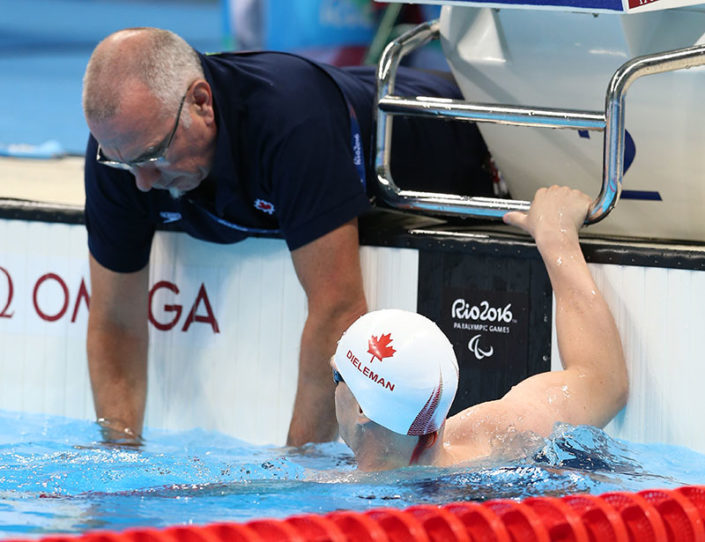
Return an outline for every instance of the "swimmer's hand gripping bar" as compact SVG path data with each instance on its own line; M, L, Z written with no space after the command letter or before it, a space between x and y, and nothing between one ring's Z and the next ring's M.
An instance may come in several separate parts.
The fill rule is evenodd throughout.
M428 97L401 97L393 95L396 72L402 57L408 53L439 37L439 22L433 21L418 26L391 42L386 48L379 62L377 72L377 124L375 170L385 201L396 208L478 218L501 218L506 212L514 210L527 211L531 203L527 201L462 196L458 195L401 190L394 182L390 171L392 116L397 115L431 117L500 124L562 129L588 130L604 132L603 156L603 175L601 191L590 207L584 224L595 223L605 218L614 207L621 194L623 170L625 132L624 127L626 91L635 79L641 76L705 65L705 46L697 46L634 58L621 66L612 76L606 92L605 111L599 112L504 105L470 103L465 101Z

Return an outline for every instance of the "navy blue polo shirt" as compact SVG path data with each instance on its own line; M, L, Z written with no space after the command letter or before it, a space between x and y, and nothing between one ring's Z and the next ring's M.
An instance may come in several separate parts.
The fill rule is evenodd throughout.
M86 204L85 210L89 249L100 265L117 272L136 272L148 263L152 238L158 225L167 224L196 238L217 243L234 243L253 235L283 236L292 251L322 236L369 209L369 193L354 162L351 126L351 106L357 120L365 157L370 157L375 81L373 68L335 68L321 65L291 54L263 52L258 53L229 53L201 56L206 79L212 88L217 128L216 152L210 173L197 188L174 200L166 190L138 191L131 173L98 164L95 159L97 143L91 135L87 146L85 170ZM397 78L397 90L403 93L458 97L457 87L441 79L420 73L403 71ZM434 142L431 133L429 139L412 143L425 148ZM371 161L366 158L368 180L373 179ZM409 149L400 144L398 151L408 156Z

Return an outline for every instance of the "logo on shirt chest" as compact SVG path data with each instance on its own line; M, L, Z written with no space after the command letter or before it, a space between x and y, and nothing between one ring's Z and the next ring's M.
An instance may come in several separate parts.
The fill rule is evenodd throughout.
M256 199L254 203L254 207L259 210L269 215L273 215L275 211L274 205L271 203L262 199Z
M166 224L174 222L181 220L181 214L177 212L161 211L160 215L163 220L163 223Z

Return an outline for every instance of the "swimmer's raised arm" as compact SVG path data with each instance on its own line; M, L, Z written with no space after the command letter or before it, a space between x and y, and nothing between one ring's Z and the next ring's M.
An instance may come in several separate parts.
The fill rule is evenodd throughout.
M602 427L625 405L628 389L628 378L619 334L610 310L591 275L579 246L578 231L583 223L590 204L590 198L577 190L554 186L537 192L528 213L512 212L505 215L505 222L521 228L533 236L548 272L556 301L556 326L558 345L564 370L544 373L530 377L512 388L502 399L471 407L448 421L448 434L457 438L479 432L488 434L504 430L530 431L547 436L556 422L565 422L575 425L586 424Z

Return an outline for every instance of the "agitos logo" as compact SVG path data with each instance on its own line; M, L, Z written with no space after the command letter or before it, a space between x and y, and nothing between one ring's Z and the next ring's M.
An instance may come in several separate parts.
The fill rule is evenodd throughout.
M85 280L82 276L77 292L74 294L69 287L66 280L56 273L45 273L37 279L32 288L32 306L39 319L48 322L55 322L61 320L67 315L69 307L72 306L70 322L75 323L82 304L89 311L90 299ZM183 313L184 305L177 303L165 303L159 307L155 307L154 296L160 290L167 290L173 294L180 295L180 291L177 285L168 281L158 281L150 288L148 298L148 320L157 330L166 331L173 329L179 324ZM186 332L194 322L211 325L213 333L219 333L219 326L207 293L205 286L202 282L181 327L181 331ZM13 305L15 298L15 287L12 275L6 268L0 266L0 280L5 279L7 284L6 300L0 299L0 318L12 319L16 314ZM58 296L60 308L49 308L46 303L46 290ZM164 322L155 318L155 308L162 313L171 315Z

